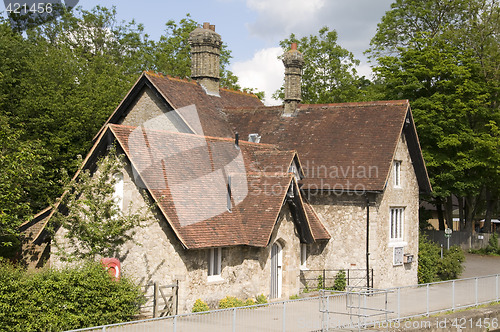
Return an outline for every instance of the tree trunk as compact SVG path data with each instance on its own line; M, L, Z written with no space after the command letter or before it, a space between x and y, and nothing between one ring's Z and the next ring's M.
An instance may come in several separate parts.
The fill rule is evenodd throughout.
M465 228L464 210L464 206L463 197L459 196L457 196L458 201L459 217L459 229L457 230L461 230Z
M442 207L441 198L437 198L439 199L436 199L436 204L435 202L438 217L439 223L439 230L444 231L445 229L445 225L443 212Z
M453 196L451 195L446 198L445 207L446 217L447 227L453 230Z
M491 233L491 220L492 212L494 205L493 194L492 196L491 190L487 189L486 190L486 209L484 227L484 232L489 233Z

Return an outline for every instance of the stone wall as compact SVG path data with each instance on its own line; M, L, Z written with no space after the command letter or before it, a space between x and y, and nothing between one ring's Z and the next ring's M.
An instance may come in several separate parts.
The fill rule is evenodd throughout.
M142 89L134 103L130 107L130 111L126 114L125 118L121 120L119 124L130 126L143 126L150 129L164 130L174 132L190 132L190 131L175 112L166 104L149 88L146 87Z
M181 244L163 216L154 211L149 213L149 221L142 227L137 229L134 242L128 242L122 247L118 256L121 264L123 274L133 278L140 285L151 285L155 282L164 285L179 281L179 313L190 312L195 301L200 298L215 308L219 300L229 295L244 299L253 298L257 295L263 294L269 297L271 272L270 261L271 244L265 248L258 248L242 246L222 248L221 279L216 281L208 281L208 249L190 250L183 248ZM279 242L283 249L283 279L282 298L299 293L300 242L290 212L285 204L272 234L270 243ZM131 203L133 209L138 209L146 206L141 190L136 184L130 166L123 170L124 187L123 206L127 207ZM65 264L55 255L51 255L51 266L59 267ZM56 233L57 240L63 243L64 230L62 229ZM152 296L153 286L147 288L148 299ZM145 307L148 311L152 311L152 303L148 302Z
M381 194L369 194L370 200L375 202L370 208L369 237L370 267L374 269L374 288L380 288L417 284L418 224L418 206L419 198L418 185L404 137L403 135L398 142L395 154L395 160L401 161L401 188L394 188L393 168L388 176L386 190ZM310 202L333 238L327 243L316 243L308 246L307 269L366 269L366 197L360 194L346 193L341 194L327 193L320 193L310 197ZM390 207L404 207L404 243L395 244L390 241ZM414 263L397 266L393 266L393 248L397 245L404 245L404 253L414 254Z

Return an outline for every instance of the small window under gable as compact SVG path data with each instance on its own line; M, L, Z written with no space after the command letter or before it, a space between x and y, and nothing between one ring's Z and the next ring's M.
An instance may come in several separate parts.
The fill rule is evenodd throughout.
M257 133L253 133L248 135L248 141L251 142L258 143L260 142L261 136Z
M394 186L399 188L400 186L401 188L401 161L394 161L393 169L394 171Z
M221 248L211 248L210 250L209 248L208 259L208 280L211 281L215 280L219 280L221 279L220 274L221 276L221 252L222 252Z

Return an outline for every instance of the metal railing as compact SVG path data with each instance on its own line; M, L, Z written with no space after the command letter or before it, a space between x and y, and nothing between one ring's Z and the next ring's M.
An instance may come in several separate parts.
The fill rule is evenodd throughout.
M346 286L361 287L367 287L367 276L366 269L314 269L310 270L300 270L301 291L317 289L326 289L333 288L336 278L341 271L344 273L346 284ZM373 269L370 269L369 278L370 285L373 285Z
M301 299L277 302L267 304L164 317L77 330L73 331L165 331L170 332L189 331L313 331L340 328L356 328L360 329L386 322L398 321L420 316L427 316L437 313L485 304L499 301L500 279L499 274L481 277L462 279L381 290L367 289L359 291L337 292L324 292L319 296Z

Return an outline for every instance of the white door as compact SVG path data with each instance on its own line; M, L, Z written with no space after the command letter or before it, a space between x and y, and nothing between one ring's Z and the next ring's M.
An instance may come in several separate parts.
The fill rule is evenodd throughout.
M270 298L272 299L281 297L282 283L282 248L279 243L275 242L272 246L271 251L271 285Z

